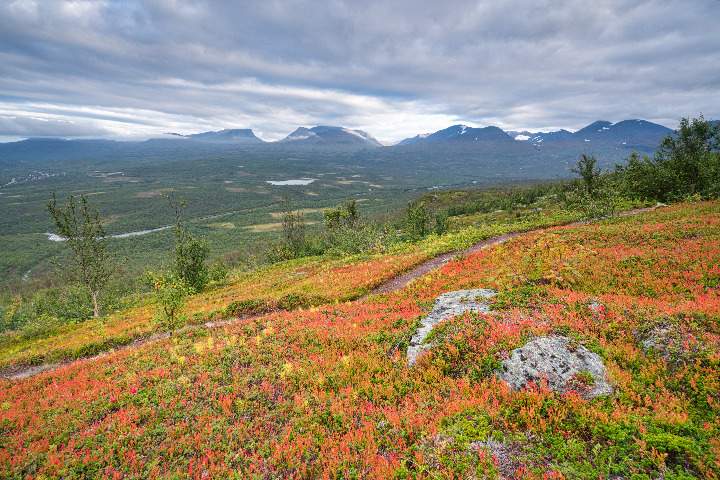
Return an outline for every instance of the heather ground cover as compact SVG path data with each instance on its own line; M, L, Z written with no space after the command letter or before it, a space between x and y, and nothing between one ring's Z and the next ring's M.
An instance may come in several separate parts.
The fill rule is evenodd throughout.
M259 313L280 309L289 310L358 298L379 284L428 259L443 253L462 249L484 239L510 232L527 230L571 222L582 217L580 212L555 207L546 211L531 210L468 215L454 219L456 224L445 235L432 235L416 243L399 243L382 253L340 257L324 256L296 259L248 271L235 272L227 285L190 297L185 310L187 323L191 324L248 314ZM130 343L158 332L159 326L154 320L156 308L149 299L143 299L138 307L114 313L106 317L47 329L39 335L27 336L22 332L10 332L0 336L0 368L60 361L85 357Z
M687 203L634 217L612 219L595 224L549 229L458 259L395 293L290 312L275 312L218 329L189 331L141 348L122 351L94 361L81 361L23 381L2 381L0 392L0 477L17 478L495 478L505 474L525 478L718 478L720 471L720 203ZM551 333L566 335L602 357L616 391L610 396L587 401L577 392L553 393L543 383L523 391L512 391L492 374L507 353L533 336ZM469 314L441 323L431 337L436 345L412 369L406 366L405 349L419 319L440 293L465 288L493 288L499 291L490 314ZM356 274L331 276L333 288L356 278Z

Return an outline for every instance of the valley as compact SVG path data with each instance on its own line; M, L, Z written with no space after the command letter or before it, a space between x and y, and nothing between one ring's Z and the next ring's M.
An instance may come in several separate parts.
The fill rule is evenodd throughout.
M553 141L557 133L533 134L534 140L518 141L496 127L480 129L451 127L417 141L407 140L386 148L366 134L336 127L319 127L296 131L281 142L265 143L256 137L248 143L252 130L228 130L195 135L180 139L175 136L141 142L35 139L0 145L0 206L6 214L0 220L0 237L6 252L0 259L3 286L22 289L29 282L45 282L61 249L44 239L53 230L45 207L52 191L61 197L70 194L90 197L105 218L105 230L114 238L113 249L126 259L127 276L137 276L145 266L162 264L171 234L163 229L173 221L165 196L171 194L187 202L186 214L193 228L207 237L217 258L238 251L249 250L273 237L273 230L265 227L288 199L296 209L328 208L348 199L357 199L364 214L377 218L389 218L409 201L427 190L515 184L567 178L580 152L595 152L605 169L622 162L633 151L652 152L668 129L649 122L627 121L614 124L600 122ZM320 213L310 213L307 220L317 223ZM145 235L127 235L141 231Z

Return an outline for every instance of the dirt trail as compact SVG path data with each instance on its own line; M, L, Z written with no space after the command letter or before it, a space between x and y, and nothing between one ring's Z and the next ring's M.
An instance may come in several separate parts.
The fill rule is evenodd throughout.
M502 235L481 241L464 250L449 252L430 259L418 265L410 270L391 279L376 287L360 299L365 299L371 295L387 293L403 288L415 279L428 273L448 263L454 258L472 253L487 248L507 242L508 240L539 230L529 230L531 231L517 232Z
M66 365L77 362L87 362L96 360L117 352L137 347L158 341L170 338L170 333L166 332L160 332L148 336L137 338L131 342L92 356L46 364L28 366L24 365L11 366L0 369L0 379L5 379L16 380L30 377L48 371L55 370ZM211 321L200 324L195 324L187 325L175 331L175 334L178 334L205 328L210 329L216 328L262 317L268 315L270 312L260 314L239 316L215 321Z
M372 295L386 293L403 288L415 279L428 273L448 263L455 258L459 256L469 255L478 251L498 245L520 236L538 232L559 226L557 225L549 227L544 227L523 231L509 233L487 239L474 244L464 250L445 253L430 259L418 265L410 270L391 279L376 287L370 292L360 299L364 299ZM658 206L620 212L616 217L625 217L639 214L655 210ZM598 220L584 220L561 225L567 227L585 225Z
M544 227L536 229L510 233L487 239L479 242L463 250L445 253L427 260L408 271L390 279L377 286L367 294L357 299L362 301L372 295L388 293L403 288L415 279L428 273L446 264L456 257L466 255L504 243L510 240L521 236L539 232L554 227ZM76 362L90 362L124 350L137 347L165 339L170 337L170 333L164 332L136 339L132 342L93 356L77 359L31 366L24 365L12 366L0 369L0 379L18 380L34 376L41 373L54 370ZM204 328L212 329L262 317L269 313L241 316L194 325L188 325L176 331L176 334ZM616 217L624 217L636 215L654 210L662 205L631 210L619 213ZM565 224L564 226L578 226L588 224L597 220L587 220Z

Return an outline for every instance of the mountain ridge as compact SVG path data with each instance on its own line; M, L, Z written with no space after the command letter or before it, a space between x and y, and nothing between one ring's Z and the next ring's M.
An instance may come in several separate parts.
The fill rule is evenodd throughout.
M613 123L606 120L597 120L574 132L563 129L545 132L534 132L526 130L516 131L503 131L499 127L489 126L480 128L468 127L464 125L456 125L428 134L419 135L401 140L395 145L409 145L442 141L477 140L500 140L513 139L517 141L526 141L537 146L545 142L553 142L557 141L576 142L608 141L615 144L653 146L666 136L673 133L672 129L659 124L640 119L629 119ZM504 136L497 133L502 132Z
M185 135L171 132L171 133L166 134L175 137L199 141L223 143L252 143L256 144L267 143L255 135L252 129L223 129L216 131L209 131Z
M344 146L353 145L375 147L379 147L383 145L369 134L361 130L357 130L336 126L319 125L311 128L303 127L299 127L284 138L275 143L291 143L299 145L342 145Z

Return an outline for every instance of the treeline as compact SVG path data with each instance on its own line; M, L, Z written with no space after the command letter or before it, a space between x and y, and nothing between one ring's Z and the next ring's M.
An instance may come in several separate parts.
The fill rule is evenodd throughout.
M583 210L589 218L612 215L618 206L629 201L663 202L720 198L720 122L709 122L701 116L693 119L683 118L674 134L666 137L661 143L654 156L631 154L624 165L617 165L613 170L603 171L598 168L598 161L593 155L582 154L572 171L578 176L577 180L532 186L483 196L479 199L449 206L446 211L448 217L513 208L518 205L528 205L545 196L553 195L568 207Z
M587 218L611 216L623 205L634 202L672 202L690 199L707 199L720 197L720 125L708 122L702 117L682 120L677 131L663 140L654 156L631 155L626 163L608 171L599 170L596 157L582 154L573 170L576 180L485 191L441 192L426 195L410 203L405 210L391 220L379 221L362 216L354 199L325 212L321 229L308 230L302 211L295 209L289 199L284 203L280 238L266 248L265 261L274 262L308 256L369 254L386 252L399 244L417 242L430 235L442 235L447 232L452 218L481 213L519 211L543 198L550 198L563 208L580 212ZM2 309L0 320L0 331L18 330L29 336L41 334L70 322L78 322L130 304L134 287L113 290L111 279L123 262L108 255L106 236L98 213L82 195L79 200L71 197L61 206L53 195L48 210L71 255L58 271L63 273L65 287L40 290L28 298L17 297ZM184 219L185 203L169 195L168 202L174 213L174 245L166 268L147 272L142 280L145 290L154 293L157 305L157 321L167 330L172 330L184 322L182 311L186 296L226 282L228 270L222 263L208 264L209 250L206 240L193 234Z
M683 118L676 132L663 140L654 156L631 154L625 165L617 165L612 171L602 171L597 168L597 161L593 156L582 155L573 171L581 177L576 187L570 194L570 198L581 208L586 209L591 216L610 215L614 213L619 202L626 199L661 202L674 202L688 200L712 199L720 197L720 123L708 122L702 116L693 119Z
M665 138L654 157L631 155L626 166L618 166L615 172L625 193L642 198L653 199L665 202L682 200L689 197L707 198L717 198L720 194L720 122L709 123L702 116L691 120L686 118L682 119L676 134Z

